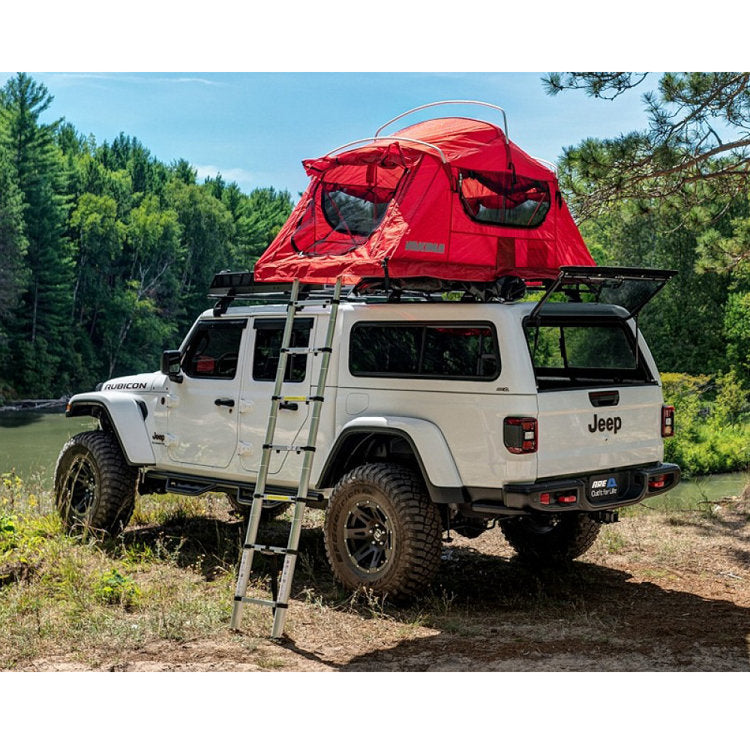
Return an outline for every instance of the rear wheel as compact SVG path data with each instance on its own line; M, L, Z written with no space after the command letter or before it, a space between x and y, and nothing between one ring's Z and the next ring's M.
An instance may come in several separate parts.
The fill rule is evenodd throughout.
M346 588L353 590L363 586L379 594L388 594L398 599L412 596L422 591L436 573L440 563L442 527L438 511L427 495L420 478L411 470L394 464L365 464L354 469L341 479L332 492L327 511L324 529L326 553L335 576Z
M578 513L569 513L549 517L533 516L512 518L502 523L501 528L508 542L522 559L531 562L544 564L570 561L581 555L591 547L599 534L601 525L586 514Z
M127 464L117 440L112 433L97 430L74 435L63 447L58 459L55 471L55 493L56 505L67 530L86 529L114 533L125 527L129 521L134 508L138 469Z

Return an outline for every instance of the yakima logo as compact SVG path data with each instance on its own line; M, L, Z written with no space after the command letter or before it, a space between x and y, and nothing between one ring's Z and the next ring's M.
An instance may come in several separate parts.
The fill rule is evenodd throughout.
M104 385L103 389L106 390L110 389L115 390L125 389L136 390L144 390L148 388L147 383L141 382L129 382L125 383L121 383L109 384Z
M405 244L405 250L408 251L418 252L441 253L445 252L445 243L438 243L415 241L407 241Z
M588 425L588 429L590 433L610 431L616 434L621 429L622 421L620 417L610 417L606 418L602 417L598 418L596 414L593 414L593 423Z

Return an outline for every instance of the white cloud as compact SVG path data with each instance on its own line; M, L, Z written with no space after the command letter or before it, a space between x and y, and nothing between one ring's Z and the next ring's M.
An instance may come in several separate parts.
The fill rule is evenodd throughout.
M253 174L247 170L240 168L230 168L226 169L213 165L200 165L192 164L193 168L197 170L197 176L199 181L203 181L208 177L216 177L219 172L226 183L236 182L241 186L246 186L253 181Z
M196 84L211 86L229 86L226 82L191 76L170 77L155 75L123 74L85 72L81 73L53 73L49 75L58 80L70 79L79 80L83 79L134 83Z

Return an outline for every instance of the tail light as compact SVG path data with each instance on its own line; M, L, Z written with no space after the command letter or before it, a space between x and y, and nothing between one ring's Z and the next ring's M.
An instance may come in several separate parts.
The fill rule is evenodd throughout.
M674 436L674 407L672 406L662 405L661 432L663 438Z
M668 478L667 475L659 475L649 478L648 485L649 491L652 491L664 489L667 483Z
M509 452L516 454L526 454L536 452L538 447L538 424L536 418L518 417L505 417L503 427L503 433L504 443Z

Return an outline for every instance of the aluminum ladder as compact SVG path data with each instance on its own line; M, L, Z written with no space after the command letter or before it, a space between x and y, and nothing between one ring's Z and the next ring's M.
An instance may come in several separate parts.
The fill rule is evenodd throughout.
M313 461L341 293L341 279L338 279L330 297L299 300L299 280L293 282L282 339L274 387L266 431L240 565L231 620L231 629L239 629L244 603L272 607L274 616L271 637L280 638L283 632L296 562L304 512L308 496ZM286 547L277 547L256 543L263 502L267 501L294 503L294 514ZM320 355L320 365L314 395L303 397L287 397L283 396L284 377L289 355L308 354ZM324 347L290 347L296 313L306 305L330 306ZM311 409L307 442L303 445L277 445L273 443L279 409L282 403L307 403ZM284 452L304 453L296 495L269 494L265 491L272 452ZM272 573L271 585L272 599L259 599L246 596L255 552L272 556L284 556L280 580L276 583L276 574Z

